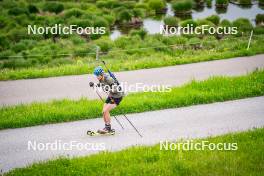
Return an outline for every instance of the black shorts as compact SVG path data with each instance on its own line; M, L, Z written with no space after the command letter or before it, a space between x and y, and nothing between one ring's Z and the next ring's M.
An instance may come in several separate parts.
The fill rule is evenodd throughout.
M107 104L114 104L119 105L122 100L122 97L118 98L116 98L110 97L112 98L108 97L107 98L105 102Z

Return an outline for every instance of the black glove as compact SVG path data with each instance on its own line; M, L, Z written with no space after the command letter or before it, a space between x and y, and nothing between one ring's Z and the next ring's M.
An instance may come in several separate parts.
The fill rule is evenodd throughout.
M90 82L89 85L90 87L94 87L94 83L92 82Z

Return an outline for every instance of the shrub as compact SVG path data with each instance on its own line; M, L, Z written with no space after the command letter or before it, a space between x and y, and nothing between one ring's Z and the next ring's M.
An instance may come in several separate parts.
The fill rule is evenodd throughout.
M17 53L28 48L27 47L25 44L26 43L19 42L20 43L16 43L14 46L13 44L12 50Z
M144 18L145 16L145 10L140 8L137 8L133 9L133 16L135 17Z
M256 22L257 24L264 23L264 14L257 14L256 17Z
M219 5L223 5L228 4L228 0L216 0L216 4Z
M264 34L264 28L260 26L258 26L254 28L254 34Z
M30 61L28 61L22 58L15 58L17 59L11 58L13 59L9 59L4 62L3 65L4 68L14 68L12 69L19 68L23 68L31 66Z
M100 47L100 51L104 52L108 52L113 46L113 42L107 37L106 38L104 37L101 38L95 41L96 45L98 45Z
M82 19L80 19L74 18L70 20L69 23L69 24L73 24L79 26L79 27L83 27L84 28L85 27L92 26L92 22L90 20Z
M2 16L0 16L0 28L4 28L8 23L8 19L6 17Z
M11 50L3 50L5 51L0 52L0 60L6 59L10 58L7 56L13 56L16 54Z
M195 37L191 38L187 41L187 44L192 44L190 45L197 44L201 43L201 40L199 38Z
M220 26L227 27L231 27L232 25L232 24L229 20L225 19L221 21Z
M96 6L100 8L108 8L112 9L113 8L120 7L122 5L121 2L120 2L116 0L112 0L104 1L101 0L96 2Z
M214 23L210 21L205 19L200 19L202 20L197 20L197 25L199 26L203 25L207 25L211 27L214 27L216 25Z
M259 2L259 4L264 5L264 0L258 0Z
M107 19L106 21L104 18L100 17L96 17L94 20L94 27L108 27L109 23L108 25Z
M208 17L207 16L206 20L210 21L216 25L218 25L220 21L220 17L217 15L212 15Z
M233 22L233 26L238 27L238 30L242 31L246 31L254 29L253 28L253 27L251 23L248 19L244 18L240 18L238 19Z
M110 25L114 25L115 21L115 17L111 15L104 15L103 17L106 21L107 19L108 24Z
M91 45L87 45L84 47L75 49L75 51L73 53L75 57L80 56L78 57L83 57L88 56L89 53L89 56L93 57L96 55L91 53L95 53L95 46Z
M9 47L9 43L10 43L7 36L2 34L0 34L0 51L1 51Z
M137 3L135 6L135 8L148 9L149 7L147 4L143 3Z
M161 10L165 8L166 6L165 2L162 0L149 0L148 4L150 8L156 11L156 12Z
M35 5L29 4L28 7L28 11L31 13L38 13L39 11L39 10Z
M44 5L43 11L47 11L52 12L57 14L63 11L64 9L64 8L63 4L55 2L46 2Z
M198 25L197 22L191 19L187 19L189 20L185 20L180 23L180 24L182 27L186 27L188 24L194 26L192 27L196 27Z
M131 20L132 18L132 14L129 10L125 9L126 10L122 10L122 11L118 13L118 20L122 22L127 22Z
M172 26L178 26L180 20L176 17L170 16L166 17L165 16L164 21L165 25Z
M133 9L135 7L136 3L137 2L131 1L124 1L123 3L122 1L122 6L123 6L128 9Z
M206 0L206 3L207 7L211 7L212 5L212 0Z
M252 4L251 0L239 0L238 2L241 4L246 4L244 5L249 4L247 5Z
M183 12L190 11L192 9L193 3L191 0L180 0L182 1L177 1L172 4L172 8L173 8L175 12Z
M131 36L135 36L138 35L143 41L145 37L146 37L147 33L147 32L144 28L142 28L138 30L131 30L130 33Z
M15 15L15 16L23 14L28 14L28 13L27 9L20 7L13 7L15 8L10 8L12 9L8 10L8 14L11 15Z
M74 9L65 10L64 16L67 18L74 17L78 18L82 16L85 12L84 11L77 8L72 8Z

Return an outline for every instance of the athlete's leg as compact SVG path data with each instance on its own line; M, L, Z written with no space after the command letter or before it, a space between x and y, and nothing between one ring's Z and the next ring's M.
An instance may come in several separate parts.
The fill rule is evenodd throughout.
M111 121L110 116L110 111L116 107L118 105L114 104L106 104L105 102L103 109L103 116L105 124L110 124Z

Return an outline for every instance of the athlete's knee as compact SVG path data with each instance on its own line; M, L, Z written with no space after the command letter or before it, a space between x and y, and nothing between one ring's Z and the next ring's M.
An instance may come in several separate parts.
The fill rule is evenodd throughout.
M109 110L107 108L103 108L102 114L105 115L103 114L109 113Z

